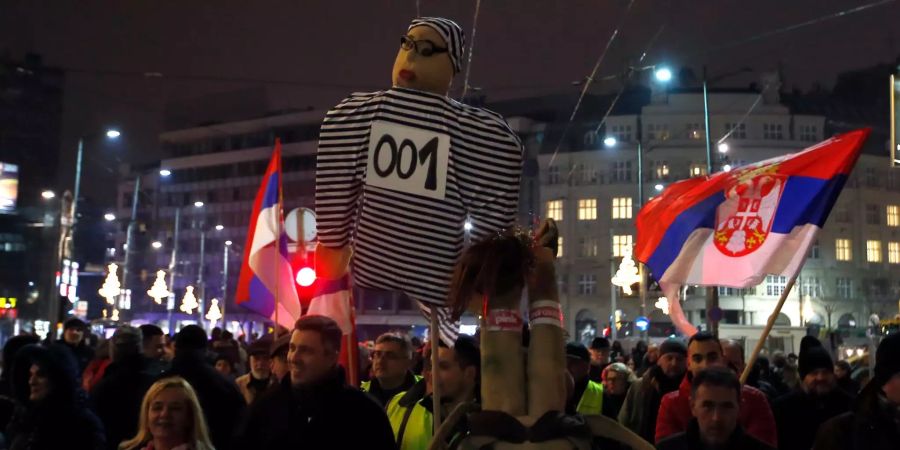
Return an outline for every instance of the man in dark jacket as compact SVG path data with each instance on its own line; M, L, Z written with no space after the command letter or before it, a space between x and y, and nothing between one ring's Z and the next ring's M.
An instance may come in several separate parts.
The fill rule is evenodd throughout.
M297 321L291 336L288 358L291 370L278 387L267 392L254 403L240 433L236 448L281 449L353 449L396 450L392 428L382 408L368 395L346 384L343 369L337 364L343 332L331 318L308 314Z
M70 351L73 358L77 362L78 378L80 383L82 374L87 366L94 357L94 350L85 343L85 336L87 329L87 324L81 320L73 317L64 322L63 331L63 339L59 345L64 348Z
M373 377L371 381L362 381L361 390L368 393L384 407L396 395L409 389L418 382L420 378L411 372L413 348L411 343L407 337L394 333L384 333L376 339L374 350L370 353Z
M798 367L801 380L800 387L776 400L773 407L777 425L779 450L811 449L817 431L822 423L831 418L849 411L852 398L849 395L837 388L830 354L820 345L810 345L800 351Z
M141 350L142 337L140 329L125 325L118 327L110 342L111 363L107 368L102 379L94 387L91 394L94 410L105 425L107 449L116 450L121 442L135 436L137 431L141 405L145 394L154 381L154 377L147 369L147 365Z
M850 396L855 398L858 394L860 389L860 383L852 378L852 367L847 361L842 360L835 363L835 368L834 370L838 388L849 394Z
M183 328L175 337L175 355L170 370L161 376L179 376L185 379L194 389L204 413L213 443L217 450L226 450L239 447L233 447L233 439L235 431L242 420L246 405L245 401L234 382L219 374L205 359L205 352L207 348L207 335L200 326L190 325Z
M589 349L590 355L590 373L589 378L596 383L602 383L602 371L610 364L611 346L609 340L604 337L596 337L593 340Z
M742 388L736 374L731 370L721 367L711 367L701 371L692 378L690 400L691 413L694 418L690 420L687 430L664 438L657 445L657 450L702 450L711 449L746 450L772 450L770 446L744 432L738 422L742 400Z
M643 378L633 383L629 389L618 417L619 422L649 442L654 442L657 417L662 397L666 394L677 390L686 372L686 362L687 348L681 341L674 339L668 339L659 346L659 356L656 363L644 374Z
M874 377L859 395L854 410L829 420L821 426L815 441L814 450L882 450L897 449L900 444L900 334L894 334L883 339L876 352L874 372Z

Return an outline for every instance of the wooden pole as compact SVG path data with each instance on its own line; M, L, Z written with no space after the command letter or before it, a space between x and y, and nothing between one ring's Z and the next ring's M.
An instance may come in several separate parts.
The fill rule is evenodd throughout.
M758 356L763 347L768 336L769 335L782 308L800 273L799 267L797 273L791 277L782 293L778 302L773 312L769 317L767 324L756 346L751 354L750 358L740 378L741 385L746 382Z
M433 406L433 429L439 429L441 422L441 414L440 401L441 393L438 374L438 364L439 342L440 338L438 328L439 324L436 306L430 304L431 312L430 340L431 350L432 384Z

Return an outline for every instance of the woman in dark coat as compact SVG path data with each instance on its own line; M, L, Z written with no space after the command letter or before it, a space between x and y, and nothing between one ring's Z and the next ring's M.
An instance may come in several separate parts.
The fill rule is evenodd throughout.
M82 450L103 450L105 442L102 424L86 406L85 395L78 383L77 364L69 353L56 347L47 348L35 345L30 345L23 348L15 358L12 383L14 396L17 406L6 435L10 450L55 450L59 449Z

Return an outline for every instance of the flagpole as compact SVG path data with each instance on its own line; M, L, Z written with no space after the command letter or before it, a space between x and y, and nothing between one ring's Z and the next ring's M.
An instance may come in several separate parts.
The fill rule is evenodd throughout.
M278 200L276 208L276 249L276 276L274 306L275 329L274 338L276 341L279 336L279 314L280 298L279 294L281 279L282 259L280 251L281 247L281 238L283 230L283 196L281 162L281 156L279 151L277 164L278 186ZM275 148L280 149L280 139L276 138L275 143Z
M800 273L802 265L790 279L785 287L775 308L769 318L766 326L750 357L740 378L741 385L746 383L750 373L764 345L766 340L769 335L782 308Z
M437 306L430 304L431 312L431 320L430 333L432 384L433 406L433 429L436 430L440 428L442 412L440 408L440 399L441 393L438 372L439 333L438 328L439 323L437 315Z

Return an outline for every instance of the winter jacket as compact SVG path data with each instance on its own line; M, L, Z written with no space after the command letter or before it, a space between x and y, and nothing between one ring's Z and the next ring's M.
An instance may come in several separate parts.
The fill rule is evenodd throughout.
M880 388L871 383L860 394L852 411L833 418L827 421L820 427L813 446L813 450L894 450L900 447L900 405L893 405L884 396Z
M223 376L207 363L202 353L193 351L179 351L174 358L170 369L160 377L164 378L170 376L179 376L185 379L195 390L206 419L211 439L216 450L227 450L232 449L234 434L242 420L246 407L246 402L233 381Z
M851 404L851 397L836 387L832 392L822 397L812 396L799 389L777 399L772 406L778 429L778 437L779 449L785 450L804 449L810 449L820 426L829 419L849 411Z
M337 366L326 379L314 385L296 389L292 387L290 376L286 376L280 385L262 395L250 408L250 412L239 433L236 448L243 449L349 449L396 450L392 428L384 411L371 397L357 389L346 384L343 371Z
M640 380L633 383L629 389L624 402L618 416L618 421L624 426L628 428L650 443L654 441L657 417L661 400L664 395L678 389L678 379L671 380L664 376L659 366L653 365Z
M100 421L86 406L85 395L79 386L77 364L68 351L56 346L48 348L31 345L22 349L17 356L15 365L21 367L29 367L33 364L39 365L46 373L51 389L46 397L38 402L29 400L30 390L26 381L20 378L26 374L14 369L13 378L14 396L18 405L7 429L6 437L10 450L56 450L60 449L83 450L105 450L105 441L103 427Z
M689 422L687 430L667 437L660 441L657 445L657 450L704 450L707 448L700 438L699 427L696 420L692 418ZM772 447L757 439L745 433L739 424L725 445L721 447L731 450L774 450Z
M773 447L777 447L777 433L773 414L764 394L757 389L744 385L742 387L739 423L748 434ZM655 443L666 437L686 430L692 415L690 408L691 383L686 375L682 381L678 391L667 394L662 398L656 424Z
M133 438L137 432L141 405L145 394L154 381L154 377L146 371L146 365L144 359L141 355L134 355L123 360L111 363L107 368L104 376L95 386L90 395L94 411L105 425L106 433L107 449L116 450L122 441Z
M64 341L60 341L51 345L53 347L63 348L69 351L77 364L77 377L80 383L81 376L88 365L94 358L95 354L94 350L82 341L77 345L72 345Z

